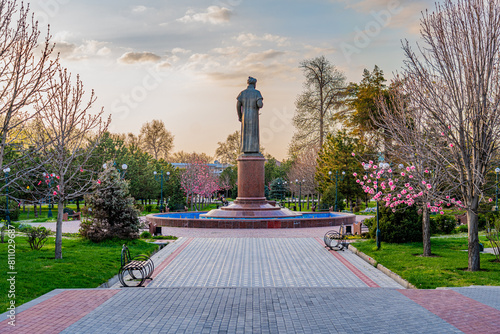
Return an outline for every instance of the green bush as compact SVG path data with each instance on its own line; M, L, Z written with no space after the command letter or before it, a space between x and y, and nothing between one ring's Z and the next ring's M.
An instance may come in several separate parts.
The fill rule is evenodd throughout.
M152 212L153 206L154 205L147 204L149 205L145 205L145 211L148 212Z
M422 216L418 214L417 207L413 206L409 207L402 205L396 208L396 212L392 212L392 209L379 204L379 226L381 233L381 241L392 243L403 243L417 241L422 241ZM369 228L371 238L376 238L376 217L362 221Z
M468 231L468 226L466 225L462 225L458 226L458 231L462 233L467 233Z
M63 213L68 213L66 214L72 215L74 214L74 210L70 209L72 208L65 207L64 209L63 207Z
M457 222L455 217L451 215L438 215L431 217L431 233L436 234L434 233L441 234L450 234L455 230L456 224Z
M139 237L139 231L140 223L137 211L134 206L134 199L129 195L128 182L122 179L115 167L109 167L99 174L100 183L96 182L90 194L85 197L86 202L89 208L90 217L80 224L80 234L85 238L95 242L100 242L109 239L117 238L120 239L135 239Z
M480 213L478 219L478 229L480 230L484 230L487 225L493 226L498 218L500 218L500 212L498 211L491 211L484 213Z
M18 203L13 200L9 198L9 216L11 220L11 221L15 221L19 219L20 211L20 209ZM4 196L0 196L0 220L6 220L6 197Z
M170 236L163 236L159 235L161 236L153 236L152 239L159 240L177 240L178 238L174 236L168 235Z
M28 237L28 241L29 245L32 250L40 250L48 239L47 238L51 233L51 231L42 226L36 227L28 226L30 227L25 228L24 231L27 235Z
M166 206L171 212L178 211L183 211L186 205L186 200L185 193L182 187L181 183L181 179L179 175L176 176L175 173L170 177L168 189L165 194L164 201L166 202Z
M335 185L330 185L325 191L322 196L319 206L320 211L321 210L328 210L331 206L335 207L335 198L336 192ZM346 206L344 202L345 198L342 193L338 192L337 195L337 202L338 208L337 206L338 211L340 211L344 210Z
M147 231L143 231L140 235L140 238L143 239L148 239L152 237L151 233Z

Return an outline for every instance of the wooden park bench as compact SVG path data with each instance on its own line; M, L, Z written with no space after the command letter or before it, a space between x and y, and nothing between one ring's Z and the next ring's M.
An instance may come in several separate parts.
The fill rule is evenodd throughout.
M74 212L73 214L65 213L63 213L63 221L68 221L70 217L74 220L81 220L81 212Z
M152 260L146 255L138 255L132 258L129 251L128 247L124 244L121 253L121 267L119 271L119 279L123 287L129 287L136 286L134 287L142 286L145 280L152 280L151 276L154 270L154 264ZM127 281L126 279L127 273L130 277Z
M330 250L344 250L344 248L348 248L348 243L346 242L347 236L352 235L352 230L351 226L346 226L345 227L343 223L340 227L339 231L332 230L327 232L324 236L324 242L326 247L330 248Z

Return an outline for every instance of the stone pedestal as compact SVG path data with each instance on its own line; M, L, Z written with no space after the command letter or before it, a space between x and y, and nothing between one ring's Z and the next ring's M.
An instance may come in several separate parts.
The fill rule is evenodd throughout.
M243 154L238 159L238 196L234 202L230 205L216 210L212 210L206 214L199 216L207 218L260 218L283 217L291 217L300 216L300 213L293 212L287 209L283 209L269 204L265 197L265 175L264 170L265 158L260 154Z

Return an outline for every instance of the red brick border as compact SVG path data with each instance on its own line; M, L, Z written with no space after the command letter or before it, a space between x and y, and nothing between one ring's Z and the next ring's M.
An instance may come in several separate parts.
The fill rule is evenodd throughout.
M380 287L379 285L372 280L367 276L360 270L347 260L343 257L333 250L329 250L329 252L343 264L354 274L364 283L369 287ZM323 240L317 237L315 238L320 244L324 245L324 244Z
M339 216L326 218L308 218L306 212L302 217L282 219L275 218L261 219L256 220L250 219L212 219L177 218L157 217L158 214L152 214L145 216L149 223L157 226L193 228L207 228L230 229L257 229L280 228L286 229L297 228L320 227L347 225L353 225L356 221L356 216L352 214L339 214Z
M194 238L193 239L192 237L188 239L164 260L156 267L154 272L151 276L153 279L157 277L177 256L185 249ZM151 281L152 280L148 280L144 285L146 287Z
M4 333L31 334L35 333L40 334L46 334L59 333L91 312L110 298L120 291L118 290L67 290L36 305L16 315L15 327L8 324L8 320L0 322L0 332Z
M500 333L500 312L496 309L464 296L457 292L452 290L397 290L402 294L465 333Z

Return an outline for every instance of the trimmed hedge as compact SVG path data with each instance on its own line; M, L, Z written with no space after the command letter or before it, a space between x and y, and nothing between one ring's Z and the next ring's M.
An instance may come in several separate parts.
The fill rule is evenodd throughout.
M392 243L421 242L422 240L422 216L418 214L416 206L408 207L401 204L394 213L391 208L388 208L382 205L379 205L379 226L381 233L381 241ZM371 238L376 238L376 217L362 221L368 227Z

